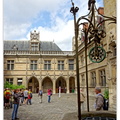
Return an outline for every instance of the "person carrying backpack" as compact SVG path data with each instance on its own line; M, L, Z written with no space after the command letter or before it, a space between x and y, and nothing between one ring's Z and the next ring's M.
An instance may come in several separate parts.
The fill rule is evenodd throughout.
M30 105L32 105L31 101L32 97L32 93L30 88L29 90L28 93L28 97L27 106L29 102Z
M103 110L104 104L104 98L102 94L101 93L101 88L97 87L95 89L96 96L95 107L96 111L100 111Z
M7 87L5 93L4 91L5 101L5 108L10 108L10 101L11 93L9 89Z
M38 95L39 98L40 96L40 102L38 103L42 103L42 99L43 91L41 90L39 90Z
M48 103L50 103L51 102L52 90L50 89L49 88L47 92L48 98Z

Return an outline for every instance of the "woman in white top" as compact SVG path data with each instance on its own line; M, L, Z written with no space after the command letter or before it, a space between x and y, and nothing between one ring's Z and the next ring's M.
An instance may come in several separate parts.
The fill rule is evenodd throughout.
M83 91L84 90L80 89L80 100L81 106L81 110L84 111L84 107L85 95L84 96Z

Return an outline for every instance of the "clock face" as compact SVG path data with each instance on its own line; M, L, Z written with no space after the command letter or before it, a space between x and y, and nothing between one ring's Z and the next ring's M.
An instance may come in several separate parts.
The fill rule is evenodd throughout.
M94 47L90 50L89 55L90 60L94 63L98 63L102 62L105 58L106 57L106 53L104 49L102 47L98 46L96 47Z

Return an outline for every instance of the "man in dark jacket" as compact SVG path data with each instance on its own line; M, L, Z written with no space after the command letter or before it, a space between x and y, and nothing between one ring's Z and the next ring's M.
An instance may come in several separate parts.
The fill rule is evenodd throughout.
M14 99L13 103L14 105L12 115L12 120L20 119L17 117L17 116L19 104L19 102L21 94L19 93L19 89L16 89L14 92L13 99Z

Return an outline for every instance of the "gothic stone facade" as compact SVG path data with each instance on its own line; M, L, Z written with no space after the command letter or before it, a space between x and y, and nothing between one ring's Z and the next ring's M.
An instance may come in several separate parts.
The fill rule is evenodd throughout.
M106 67L108 76L107 81L108 79L109 93L110 98L109 100L110 102L112 107L116 108L116 82L117 78L116 71L117 64L116 63L116 46L117 48L116 37L117 39L116 35L117 37L116 32L117 34L116 29L116 24L109 24L109 26L107 21L105 24L106 32L107 30L106 34L107 32L106 37L106 42L107 40L106 44L107 58L107 69ZM104 12L106 16L116 16L116 0L104 0Z
M74 92L77 85L75 80L76 78L74 65L74 61L73 52L69 51L67 52L62 51L54 42L51 42L39 41L39 35L40 34L35 31L30 33L30 38L32 38L28 41L4 41L4 77L5 81L7 81L13 84L16 84L21 85L19 84L25 85L26 88L30 88L33 92L38 92L39 89L41 89L45 92L47 92L47 89L51 88L53 91L53 93L58 93L59 91L59 87L61 87L61 92L63 93L67 93Z
M102 62L98 63L92 63L89 58L89 51L95 46L93 42L89 43L87 47L87 59L88 75L89 91L89 95L93 95L95 86L100 86L102 89L102 94L106 88L109 89L109 104L110 110L112 109L116 110L116 72L116 24L108 24L108 22L104 22L106 23L100 26L105 29L106 33L106 37L100 41L100 46L104 48L106 52L106 57ZM86 75L85 58L86 60L85 54L84 37L83 33L79 32L79 38L80 38L78 47L79 51L79 62L80 66L79 67L80 75L80 79L81 87L85 88L86 91ZM116 1L114 0L108 1L110 0L104 0L104 8L101 7L99 8L100 12L106 16L116 16ZM73 52L75 49L75 45L74 41L75 41L73 36ZM88 24L89 23L85 23L87 27ZM99 17L95 17L98 18L98 23L99 21Z

